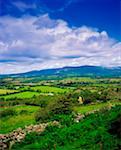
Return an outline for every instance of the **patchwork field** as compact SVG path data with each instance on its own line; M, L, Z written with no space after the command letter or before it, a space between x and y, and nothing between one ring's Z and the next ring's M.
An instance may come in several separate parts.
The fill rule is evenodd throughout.
M18 99L27 98L32 98L33 96L37 96L40 94L37 92L33 92L25 91L27 92L22 92L8 95L2 96L1 97L1 98L8 99L16 99L14 98Z
M72 145L70 146L69 142L74 143L73 146L74 149L80 149L80 143L82 148L86 148L92 150L92 145L95 150L100 150L100 145L96 143L96 139L106 144L109 143L109 146L102 145L109 148L109 150L118 147L118 144L113 144L112 144L111 140L117 143L119 139L109 133L108 132L111 123L117 119L121 111L121 96L120 79L106 79L108 78L101 79L85 77L77 77L73 78L68 78L57 80L38 80L41 78L37 78L38 83L34 83L36 79L32 78L31 83L26 82L30 80L25 78L17 78L9 80L5 79L1 79L4 84L0 85L0 134L7 134L19 128L23 128L32 124L37 125L37 124L46 123L53 121L57 121L61 124L61 128L55 127L48 127L43 134L31 135L27 134L27 139L26 139L17 145L13 145L12 149L20 150L20 148L29 150L32 149L41 149L39 150L48 149L50 150L55 149L55 142L56 140L57 149L71 150ZM74 121L78 119L78 115L86 117L81 120ZM109 118L107 120L106 114ZM79 137L77 136L79 132ZM110 114L110 116L107 115ZM112 118L112 120L109 119Z
M43 93L62 93L67 92L70 90L66 88L61 89L63 88L54 87L52 86L53 87L49 86L34 86L36 87L31 87L29 88L35 91L39 91Z
M4 95L8 93L8 94L11 93L17 92L17 90L13 90L5 89L0 89L0 95Z

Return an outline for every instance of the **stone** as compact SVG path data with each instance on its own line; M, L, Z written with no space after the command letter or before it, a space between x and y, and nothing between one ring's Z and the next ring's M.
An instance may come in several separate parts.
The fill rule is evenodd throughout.
M80 96L78 99L79 104L83 104L83 98Z

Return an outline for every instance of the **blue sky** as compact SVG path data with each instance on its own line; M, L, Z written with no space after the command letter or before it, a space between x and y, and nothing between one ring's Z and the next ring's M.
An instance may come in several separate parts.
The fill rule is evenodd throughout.
M120 17L121 19L120 13L121 5L120 0L0 0L1 2L1 13L0 11L1 16L6 15L10 15L16 17L20 17L23 15L29 14L34 16L38 16L45 13L49 13L50 17L56 19L62 19L68 22L70 26L76 26L78 27L84 25L99 28L99 30L106 30L110 36L114 37L118 40L120 40L121 39L120 22ZM24 6L28 4L28 7Z
M33 70L38 70L48 68L53 68L67 66L96 65L97 66L121 66L121 20L121 4L120 0L52 0L0 0L0 73L12 73L23 72Z

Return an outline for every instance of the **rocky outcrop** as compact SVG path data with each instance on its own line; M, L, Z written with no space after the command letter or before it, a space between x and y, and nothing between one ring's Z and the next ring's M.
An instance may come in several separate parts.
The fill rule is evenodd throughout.
M59 126L59 122L55 121L52 122L46 123L45 123L34 125L25 126L25 127L24 129L20 128L17 129L10 133L6 134L0 134L0 150L8 150L8 149L10 150L13 144L15 144L17 142L21 142L25 137L27 133L36 132L36 133L40 133L44 131L46 127L50 125L55 126Z

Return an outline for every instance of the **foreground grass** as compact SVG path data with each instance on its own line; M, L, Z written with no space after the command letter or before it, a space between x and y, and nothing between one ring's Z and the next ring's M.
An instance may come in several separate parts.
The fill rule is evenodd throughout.
M16 114L12 116L8 116L0 119L0 133L6 133L11 132L11 131L16 129L20 127L22 127L22 128L26 125L34 124L35 122L35 115L36 111L40 108L36 106L14 106L10 108L14 110L15 110ZM7 109L9 108L4 108L4 110ZM3 108L2 109L3 111Z
M116 133L112 134L108 131L111 127L111 123L118 119L121 113L121 106L115 106L117 107L113 108L109 111L104 111L94 114L89 115L89 116L84 119L79 123L73 123L68 126L63 126L60 128L51 126L46 129L44 133L39 134L35 134L35 133L27 135L24 141L15 145L14 144L13 150L24 150L22 149L28 150L32 149L45 150L55 150L53 149L60 150L102 150L100 149L106 150L110 150L119 149L120 145L120 139L118 138Z

